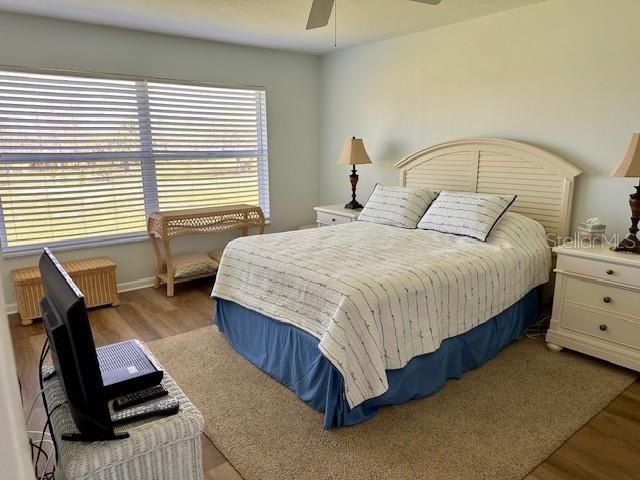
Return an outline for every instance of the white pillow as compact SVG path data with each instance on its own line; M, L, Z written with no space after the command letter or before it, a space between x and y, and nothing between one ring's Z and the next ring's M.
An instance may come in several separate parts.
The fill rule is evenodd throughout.
M418 224L419 229L432 230L475 238L484 242L495 225L516 199L516 195L499 195L478 193L442 191L428 209Z
M365 221L380 224L414 229L428 207L436 196L432 190L407 187L386 187L378 184L358 217L358 221Z

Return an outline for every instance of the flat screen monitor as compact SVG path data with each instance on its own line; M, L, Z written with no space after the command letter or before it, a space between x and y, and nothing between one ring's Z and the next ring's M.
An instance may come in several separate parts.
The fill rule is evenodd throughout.
M45 294L41 302L43 320L50 345L52 361L67 400L69 409L79 433L65 433L62 437L68 440L99 441L123 437L114 433L107 401L103 392L104 388L93 338L83 295L62 266L46 247L39 261L40 270Z

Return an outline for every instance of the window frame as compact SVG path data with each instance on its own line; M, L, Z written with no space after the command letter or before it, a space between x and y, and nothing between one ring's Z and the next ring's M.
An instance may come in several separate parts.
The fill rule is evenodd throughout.
M257 156L258 203L265 212L265 222L270 224L270 192L266 90L264 86L245 84L234 84L139 75L129 75L79 70L38 68L4 65L0 63L0 71L30 74L55 75L91 78L95 80L122 80L134 82L139 95L148 96L148 91L144 83L165 83L180 86L189 86L251 91L262 94L261 106L258 110L258 117L256 121L258 152L263 152ZM19 246L8 246L5 221L0 197L0 246L2 257L9 258L36 254L41 252L44 245L60 251L81 249L148 241L148 235L146 229L139 232L118 233L109 235L99 235ZM156 179L155 157L170 157L172 156L154 153L151 138L152 131L149 112L137 118L140 128L140 152L136 154L115 154L113 158L130 158L140 162L142 174L142 186L144 194L145 221L152 212L159 210L159 194ZM20 158L26 161L29 154L0 154L0 162ZM32 154L34 159L50 160L47 154ZM148 100L147 96L146 103L148 109Z

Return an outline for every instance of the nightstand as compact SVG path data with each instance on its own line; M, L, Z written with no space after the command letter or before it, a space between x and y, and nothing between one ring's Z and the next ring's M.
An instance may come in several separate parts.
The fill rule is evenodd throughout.
M336 205L320 206L313 208L316 212L318 226L324 226L341 224L353 222L357 219L361 211L360 209L356 210L344 208L344 206L340 204Z
M556 352L564 347L597 357L634 370L640 370L640 254L612 252L608 245L591 247L565 246L553 248L557 255L556 280L552 317L546 337L547 346Z

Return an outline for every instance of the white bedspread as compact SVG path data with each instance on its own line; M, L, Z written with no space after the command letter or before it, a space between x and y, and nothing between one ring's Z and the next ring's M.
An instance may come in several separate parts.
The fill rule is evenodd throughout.
M366 400L383 394L388 388L385 370L401 368L414 357L437 350L444 339L461 334L496 315L512 305L533 288L548 281L552 259L543 228L539 223L518 214L507 213L494 229L486 244L474 239L430 231L405 229L363 222L314 229L240 238L231 242L225 250L212 294L281 321L294 325L318 338L320 351L343 375L347 401L352 408Z

